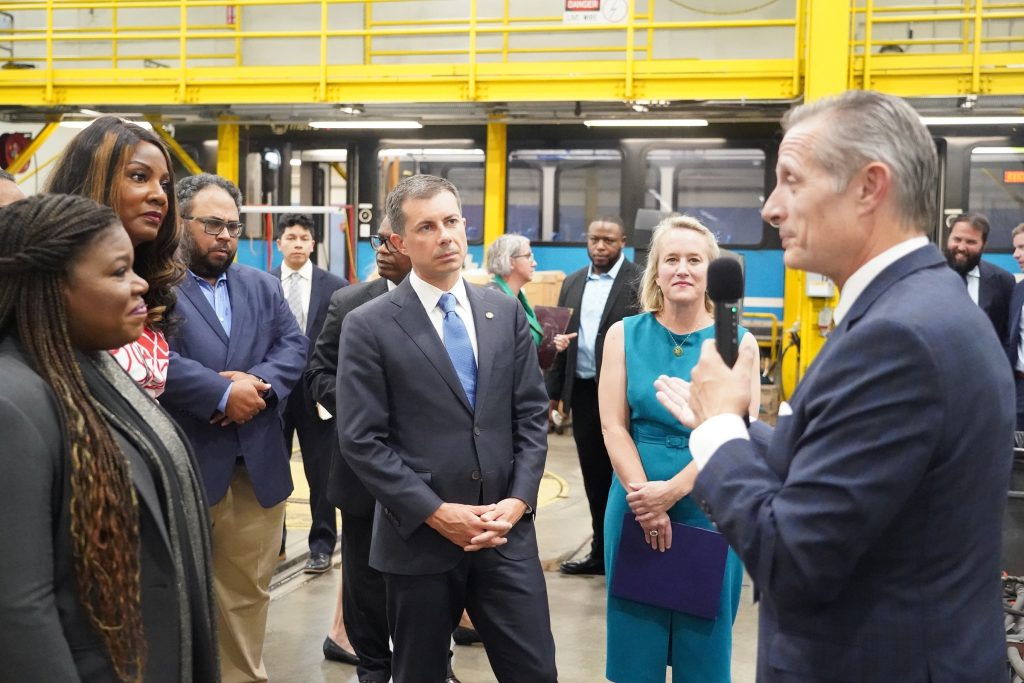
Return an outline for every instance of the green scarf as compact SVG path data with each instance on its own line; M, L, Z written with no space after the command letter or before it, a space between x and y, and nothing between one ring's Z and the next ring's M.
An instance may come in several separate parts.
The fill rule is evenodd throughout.
M502 277L494 274L493 281L504 292L510 296L516 297L524 309L535 345L539 347L543 338L543 329L526 297L525 292L521 289L517 297Z

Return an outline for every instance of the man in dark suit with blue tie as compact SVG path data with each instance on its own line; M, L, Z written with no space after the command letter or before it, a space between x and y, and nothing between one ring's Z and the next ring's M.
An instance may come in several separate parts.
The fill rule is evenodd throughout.
M538 556L533 514L546 456L547 398L525 315L516 299L465 283L460 273L466 250L465 221L455 186L435 176L410 176L399 183L386 200L394 247L411 259L413 272L395 289L348 313L342 328L337 377L340 451L377 503L370 554L371 565L385 575L389 626L394 644L393 673L395 683L436 683L445 680L450 637L465 606L481 636L497 680L502 682L551 683L557 679L545 583Z
M929 683L991 683L1007 676L1000 579L1001 526L1010 474L1013 424L1012 383L994 330L926 234L936 224L933 205L938 168L934 142L913 108L901 99L869 91L851 91L793 109L782 121L786 132L778 154L777 185L762 210L766 221L779 228L786 266L826 274L841 288L834 331L792 396L791 410L782 409L775 431L756 422L748 429L742 420L750 400L749 357L727 368L712 343L706 344L688 387L679 380L658 380L661 401L694 429L689 446L700 471L694 491L743 560L760 595L757 680Z
M330 569L331 558L337 541L337 525L334 505L327 499L326 489L336 431L335 421L329 412L319 410L305 383L300 381L285 403L283 409L285 446L290 452L295 433L298 433L304 471L310 491L311 526L308 536L309 556L304 568L305 573L324 573ZM276 236L277 246L283 256L282 265L271 270L271 275L280 278L288 305L308 340L307 357L311 358L314 345L323 327L332 293L348 284L346 280L313 264L311 257L316 245L313 222L308 216L297 214L284 214L279 221Z
M278 407L302 375L308 344L284 298L279 280L266 273L233 262L243 224L238 220L242 197L236 186L219 176L203 174L182 179L175 188L183 224L183 253L190 267L178 291L178 326L169 336L170 356L167 387L160 401L182 427L196 454L211 511L214 581L222 677L226 681L266 681L267 676L262 657L271 577L276 567L286 500L293 489Z

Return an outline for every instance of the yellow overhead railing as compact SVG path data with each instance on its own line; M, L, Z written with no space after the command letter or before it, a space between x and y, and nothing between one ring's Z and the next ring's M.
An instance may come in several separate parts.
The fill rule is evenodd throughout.
M987 2L983 0L965 0L961 3L880 6L872 0L858 0L853 7L855 28L850 38L849 88L873 88L905 96L948 95L1018 95L1024 92L1024 37L1016 23L1024 18L1024 2ZM905 35L895 36L894 31L905 28ZM919 38L915 33L931 33Z
M800 0L792 16L694 20L669 0L629 1L627 14L619 23L566 23L562 15L518 16L509 0L470 0L440 3L417 0L238 0L226 6L222 0L28 0L0 4L0 10L13 16L13 29L0 31L0 43L12 47L12 54L0 56L0 104L46 105L129 104L181 104L448 101L529 101L665 99L706 99L787 100L800 96ZM690 46L714 34L743 47L748 58L704 59ZM438 16L440 11L456 12L457 7L464 16ZM766 41L764 30L778 31ZM428 14L424 7L441 8Z

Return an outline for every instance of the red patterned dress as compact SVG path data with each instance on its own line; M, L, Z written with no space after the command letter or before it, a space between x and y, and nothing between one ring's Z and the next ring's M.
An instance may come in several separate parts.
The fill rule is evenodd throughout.
M134 381L155 399L161 395L165 388L169 358L168 344L163 333L146 327L139 339L122 347L111 351L112 356Z

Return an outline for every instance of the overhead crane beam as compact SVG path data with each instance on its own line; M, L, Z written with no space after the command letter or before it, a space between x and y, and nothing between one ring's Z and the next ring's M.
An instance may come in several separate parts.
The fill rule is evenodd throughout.
M152 125L154 131L165 143L174 155L186 168L191 173L195 175L203 172L202 168L200 167L163 126L161 117L157 116L146 116L146 120Z

